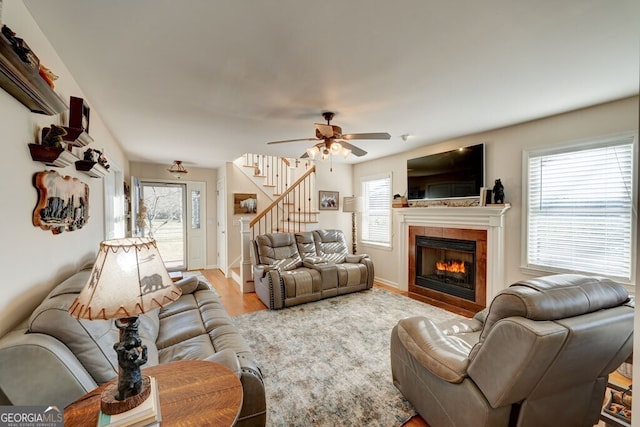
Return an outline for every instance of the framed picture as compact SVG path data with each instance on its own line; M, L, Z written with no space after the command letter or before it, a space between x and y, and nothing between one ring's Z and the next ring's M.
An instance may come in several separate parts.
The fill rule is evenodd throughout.
M37 172L33 178L33 183L38 192L38 201L33 213L33 225L44 230L51 230L53 234L58 234L64 231L72 231L82 228L89 219L89 186L78 179L68 176L63 176L54 171Z
M88 134L89 132L89 128L90 108L86 102L81 98L70 96L69 121L69 128L82 129Z
M319 191L319 201L318 205L320 210L339 210L339 192L333 191Z
M234 193L234 214L253 214L257 213L257 194L253 193Z

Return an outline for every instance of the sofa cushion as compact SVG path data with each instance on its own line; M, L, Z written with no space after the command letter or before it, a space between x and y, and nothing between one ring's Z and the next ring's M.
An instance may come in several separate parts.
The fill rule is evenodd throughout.
M321 230L323 229L313 231L317 255L321 256L329 262L337 263L341 263L345 262L346 258L349 253L347 247L346 240L344 234L341 230Z
M33 312L29 321L29 332L49 334L66 345L74 354L93 378L97 384L102 384L116 378L118 369L117 356L113 346L119 339L119 331L116 327L113 320L93 320L77 319L71 316L67 310L87 281L91 272L90 270L83 270L64 281L53 290ZM139 316L139 334L143 343L147 346L148 356L147 366L152 366L158 364L158 354L155 343L159 329L158 309Z
M237 360L232 361L223 354L211 359L212 355L228 349L239 355L250 353L250 349L237 328L233 325L232 321L222 303L210 290L198 290L191 294L184 294L174 303L160 309L159 317L160 321L160 332L156 343L158 348L160 364L177 360L194 360L192 359L216 360L223 363L235 372L239 369Z
M303 266L302 258L300 257L294 235L291 233L272 233L263 235L256 236L256 246L259 258L260 264L272 265L276 265L279 269L287 271Z
M320 293L322 286L322 278L320 272L314 269L302 267L293 271L283 272L282 275L283 284L285 289L285 298L291 298Z
M367 279L367 267L363 264L341 263L343 264L337 264L338 280L338 286L352 286L364 283L366 283Z
M308 258L318 258L316 250L315 242L313 232L299 232L295 234L295 238L297 243L298 250L302 258L305 260Z

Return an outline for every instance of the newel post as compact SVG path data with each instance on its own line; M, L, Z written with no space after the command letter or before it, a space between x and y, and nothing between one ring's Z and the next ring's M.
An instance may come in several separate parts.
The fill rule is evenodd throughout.
M250 247L251 243L251 237L250 220L242 217L239 220L240 224L241 244L241 256L240 265L241 289L242 293L254 292L255 290L252 274L251 257Z

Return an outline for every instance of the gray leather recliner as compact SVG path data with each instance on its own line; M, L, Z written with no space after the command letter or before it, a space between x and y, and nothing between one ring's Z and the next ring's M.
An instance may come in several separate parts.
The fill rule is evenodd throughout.
M316 230L312 232L286 233L270 233L257 236L252 245L253 276L256 294L269 309L279 309L343 294L369 289L373 286L374 276L374 262L365 254L349 254L344 233L340 230Z
M570 274L563 274L522 281L498 293L489 307L472 318L436 324L423 316L400 320L391 333L391 364L394 383L431 427L458 426L485 426L489 427L592 426L598 421L609 374L628 358L633 349L633 306L624 287L608 279Z

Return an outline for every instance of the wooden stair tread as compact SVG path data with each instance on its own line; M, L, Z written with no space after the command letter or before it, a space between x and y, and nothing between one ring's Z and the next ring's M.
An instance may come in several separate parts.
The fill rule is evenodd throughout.
M274 188L277 186L273 184L262 184L263 187L269 187Z

